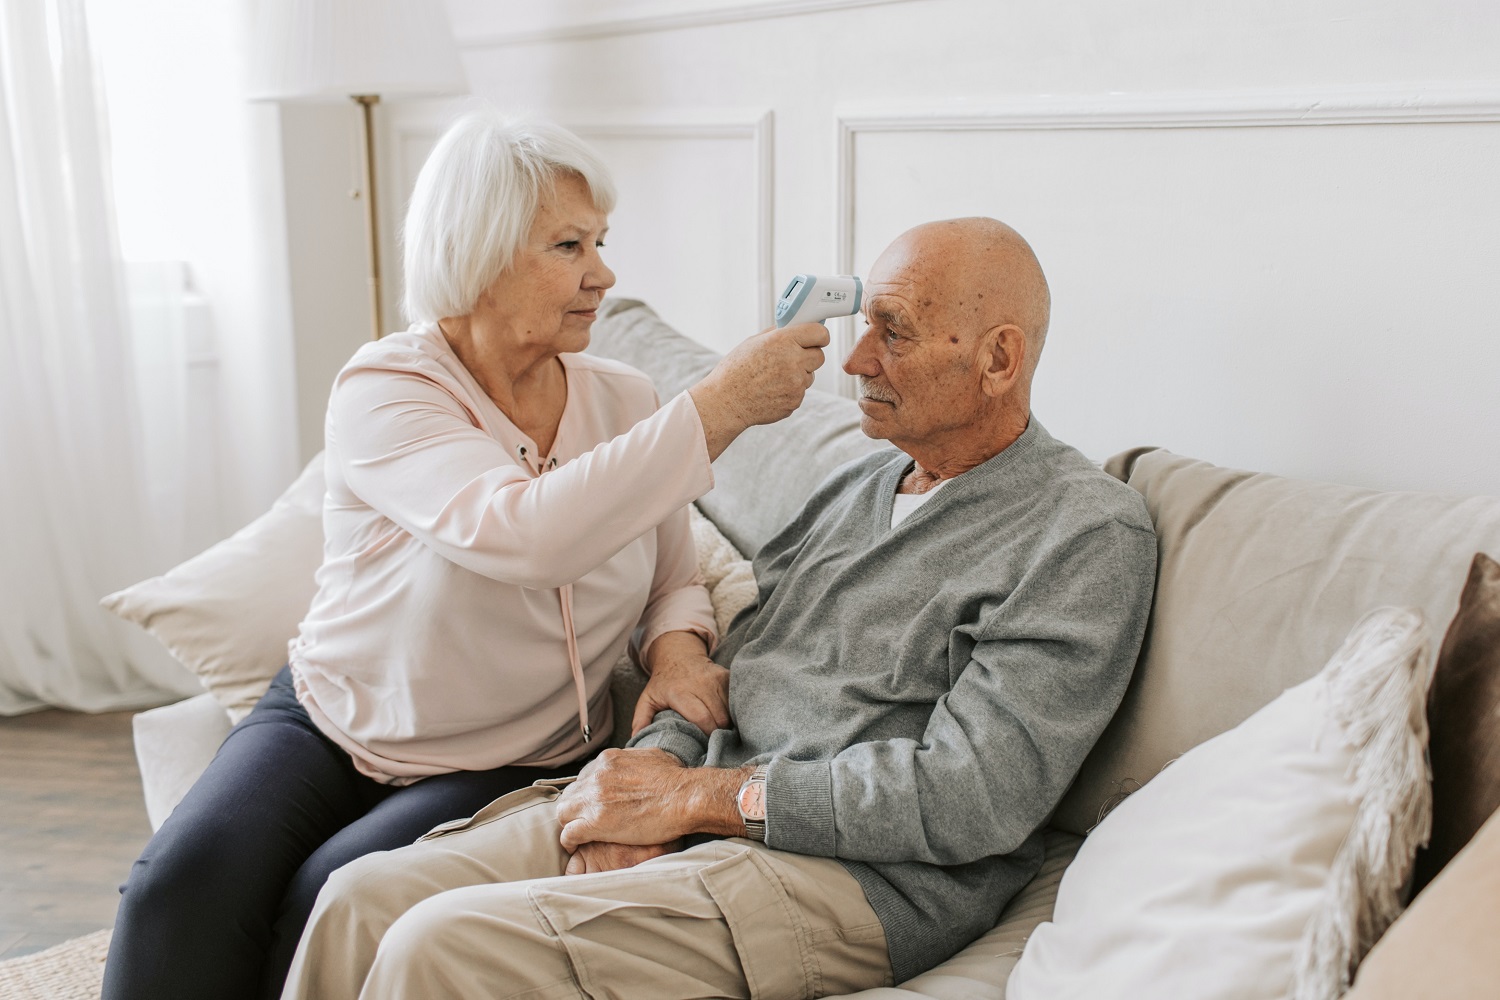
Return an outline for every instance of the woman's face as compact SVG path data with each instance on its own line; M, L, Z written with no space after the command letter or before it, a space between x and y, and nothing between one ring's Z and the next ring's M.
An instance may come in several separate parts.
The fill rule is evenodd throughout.
M505 329L510 346L539 348L547 354L580 352L588 346L590 329L605 291L616 283L614 274L603 262L599 252L607 227L607 217L596 209L590 191L583 179L571 173L557 177L552 197L540 204L527 238L508 267L476 303L474 319Z

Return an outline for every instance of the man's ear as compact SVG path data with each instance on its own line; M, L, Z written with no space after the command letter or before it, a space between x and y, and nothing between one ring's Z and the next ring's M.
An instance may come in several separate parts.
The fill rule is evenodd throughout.
M1019 381L1024 366L1027 344L1023 331L1015 324L1006 324L988 329L982 337L982 346L979 357L981 368L981 386L986 395L997 398L1005 394Z

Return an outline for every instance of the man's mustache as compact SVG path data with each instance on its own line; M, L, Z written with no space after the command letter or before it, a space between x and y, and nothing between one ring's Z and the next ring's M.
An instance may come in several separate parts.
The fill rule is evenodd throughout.
M869 378L860 376L858 380L859 395L863 398L881 402L892 403L896 401L894 394L888 388Z

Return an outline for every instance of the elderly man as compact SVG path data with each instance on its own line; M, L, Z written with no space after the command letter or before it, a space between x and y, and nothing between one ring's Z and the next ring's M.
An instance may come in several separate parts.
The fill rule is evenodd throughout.
M1006 902L1036 874L1042 858L1040 829L1123 696L1146 624L1154 577L1155 537L1140 497L1047 433L1030 413L1030 385L1049 322L1049 289L1028 243L1001 222L975 218L925 224L900 236L869 272L865 330L843 367L859 378L863 432L896 446L840 468L755 558L759 600L737 618L714 658L729 669L732 728L704 731L664 710L622 750L606 750L570 785L538 783L397 851L344 867L324 889L293 968L288 997L813 997L900 982L940 962L992 925Z

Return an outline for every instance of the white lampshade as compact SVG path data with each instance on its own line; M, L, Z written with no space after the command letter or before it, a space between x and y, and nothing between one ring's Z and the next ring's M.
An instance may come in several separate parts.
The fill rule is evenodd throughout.
M390 97L434 96L466 92L468 87L442 0L259 0L251 65L249 95L253 100L345 100L354 95Z

